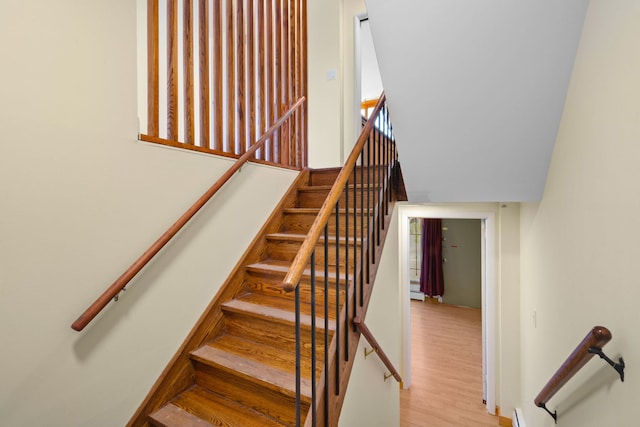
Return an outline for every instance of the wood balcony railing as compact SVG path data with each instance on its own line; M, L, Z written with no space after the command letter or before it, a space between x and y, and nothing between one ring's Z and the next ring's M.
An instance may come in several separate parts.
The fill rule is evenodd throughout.
M224 156L240 157L298 100L307 95L306 36L306 0L147 0L147 115L141 119L147 131L140 135L140 140ZM307 165L306 109L297 109L285 127L278 129L251 160L289 168L301 169Z
M311 360L304 361L315 372L318 354L324 362L323 375L317 382L314 375L311 380L311 405L308 414L297 414L297 425L313 426L320 425L336 425L343 400L359 337L353 323L354 317L365 318L369 299L388 225L390 208L399 197L399 167L396 148L384 94L382 95L323 204L283 281L284 290L295 292L296 308L296 367L301 366L302 360L300 297L300 280L310 281L311 291L311 344L304 352ZM325 323L321 336L316 337L316 299L324 302L324 311L318 310ZM334 233L335 261L329 266L329 228ZM297 408L300 408L301 377L297 368ZM323 266L316 267L316 247L325 261ZM335 315L329 315L329 299L336 308ZM330 293L330 286L335 288L334 297ZM329 322L329 317L335 317L335 321Z
M255 152L263 147L277 131L281 130L291 119L295 113L304 107L305 98L301 98L260 138L206 191L175 223L161 235L159 239L155 242L110 286L85 310L71 326L75 331L82 331L102 310L111 300L115 298L140 271L187 223L247 161L254 157Z
M619 359L619 363L615 363L602 352L602 347L608 343L612 337L611 332L605 327L599 326L595 326L585 337L551 378L543 388L534 400L535 404L550 414L557 423L557 414L554 410L553 414L546 406L546 403L596 354L609 363L619 374L622 381L624 381L624 369L625 365L622 358Z

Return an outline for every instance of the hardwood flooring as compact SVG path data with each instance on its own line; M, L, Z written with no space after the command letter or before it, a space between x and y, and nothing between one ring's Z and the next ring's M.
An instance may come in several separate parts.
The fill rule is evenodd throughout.
M417 301L411 301L412 364L411 368L412 382L410 390L400 390L401 414L401 427L498 427L498 417L488 414L482 401L481 310L477 309Z

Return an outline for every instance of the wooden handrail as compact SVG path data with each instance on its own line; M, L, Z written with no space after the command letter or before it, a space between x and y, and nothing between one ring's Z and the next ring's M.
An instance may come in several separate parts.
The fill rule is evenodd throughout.
M371 332L365 324L361 320L357 315L353 320L354 324L360 332L366 339L378 355L379 357L396 381L402 382L402 378L396 369L393 364L384 352L379 344Z
M605 327L599 326L595 326L586 336L551 378L537 396L534 401L537 407L546 408L546 404L556 392L566 384L595 354L589 351L590 348L601 348L611 340L612 336L610 331Z
M91 305L85 310L71 326L75 331L81 331L129 282L171 239L216 193L246 162L252 158L254 154L295 111L302 106L306 99L303 95L298 101L247 150L172 226L155 242Z
M291 265L290 269L284 279L283 284L284 290L289 292L295 289L303 274L311 254L315 249L317 242L324 230L325 225L332 214L336 203L340 197L356 164L362 150L374 125L374 120L369 120L363 129L349 157L343 167L322 206L307 235ZM377 104L371 116L376 117L384 105L386 97L383 93L379 99Z

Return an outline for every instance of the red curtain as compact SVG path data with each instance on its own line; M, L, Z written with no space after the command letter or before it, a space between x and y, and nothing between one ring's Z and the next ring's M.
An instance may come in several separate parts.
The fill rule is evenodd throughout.
M444 295L443 265L442 254L442 219L423 219L422 242L422 253L420 283L420 290L426 295L430 297Z

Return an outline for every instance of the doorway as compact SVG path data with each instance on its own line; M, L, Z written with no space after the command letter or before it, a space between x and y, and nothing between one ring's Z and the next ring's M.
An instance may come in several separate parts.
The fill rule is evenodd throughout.
M497 286L496 275L496 211L477 211L470 208L428 205L400 205L399 209L400 255L400 276L403 299L402 304L403 318L402 325L403 357L401 374L405 380L403 384L404 388L409 388L411 384L411 324L410 289L409 266L410 262L409 249L410 242L409 235L410 218L415 217L424 218L479 219L481 224L481 290L482 336L483 397L486 402L487 411L491 414L495 414L496 402L496 364L496 290Z

